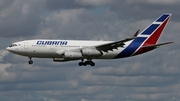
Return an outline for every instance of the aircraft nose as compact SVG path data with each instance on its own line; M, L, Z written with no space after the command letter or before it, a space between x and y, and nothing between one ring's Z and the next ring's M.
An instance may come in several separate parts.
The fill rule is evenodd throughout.
M9 47L8 47L5 49L9 51Z
M10 47L8 47L5 49L11 52L12 50L11 51Z

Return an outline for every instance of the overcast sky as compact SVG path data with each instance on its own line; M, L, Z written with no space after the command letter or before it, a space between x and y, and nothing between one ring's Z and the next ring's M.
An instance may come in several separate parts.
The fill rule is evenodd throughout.
M180 0L0 0L0 101L180 101L180 50ZM76 64L80 61L61 63L55 63L50 59L37 59L33 58L34 64L30 65L28 64L29 58L15 55L6 51L5 48L13 42L31 39L37 39L41 38L50 39L71 39L94 40L121 40L131 36L139 29L143 30L146 27L153 21L163 13L171 13L173 14L159 42L174 41L174 44L164 46L145 54L129 58L114 60L95 60L97 66L93 67L80 67Z

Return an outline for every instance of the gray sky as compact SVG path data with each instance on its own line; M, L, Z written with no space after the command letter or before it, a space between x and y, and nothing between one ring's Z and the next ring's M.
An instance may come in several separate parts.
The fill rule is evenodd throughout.
M180 47L179 33L180 31L180 15L179 11L180 7L180 0L0 0L0 101L179 101L180 99L180 53L179 55ZM80 67L77 65L78 61L63 63L55 63L50 59L33 59L34 63L32 66L27 63L29 61L27 57L17 56L6 51L5 48L13 42L29 39L43 38L50 39L68 39L97 40L101 39L106 40L121 40L125 38L130 37L139 29L143 30L146 27L153 21L163 13L171 13L173 14L159 42L174 41L174 44L161 47L151 52L141 55L129 58L114 60L95 60L97 66L93 67Z

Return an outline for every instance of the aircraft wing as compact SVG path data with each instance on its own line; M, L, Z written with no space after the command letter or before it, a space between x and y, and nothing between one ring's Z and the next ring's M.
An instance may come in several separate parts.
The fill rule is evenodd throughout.
M107 52L110 50L112 51L113 49L117 49L118 47L122 47L126 44L123 43L134 39L137 37L131 37L133 38L128 38L124 40L118 41L113 42L109 43L96 46L95 47L97 50Z

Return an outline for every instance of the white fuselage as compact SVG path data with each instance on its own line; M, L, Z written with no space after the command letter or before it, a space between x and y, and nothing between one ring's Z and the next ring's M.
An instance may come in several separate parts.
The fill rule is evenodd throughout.
M12 43L18 46L10 47L6 48L13 53L20 55L29 57L44 58L62 58L62 55L59 54L62 52L72 51L75 52L80 52L80 49L87 48L91 48L91 46L96 46L109 43L113 41L91 41L69 40L49 40L40 39L36 40L27 40L14 43ZM113 49L113 51L103 52L103 54L101 56L97 57L94 58L97 59L112 59L118 55L124 48L122 47L117 48L119 49ZM128 46L131 42L131 41L125 43L127 44L124 47ZM14 50L12 51L10 50Z

